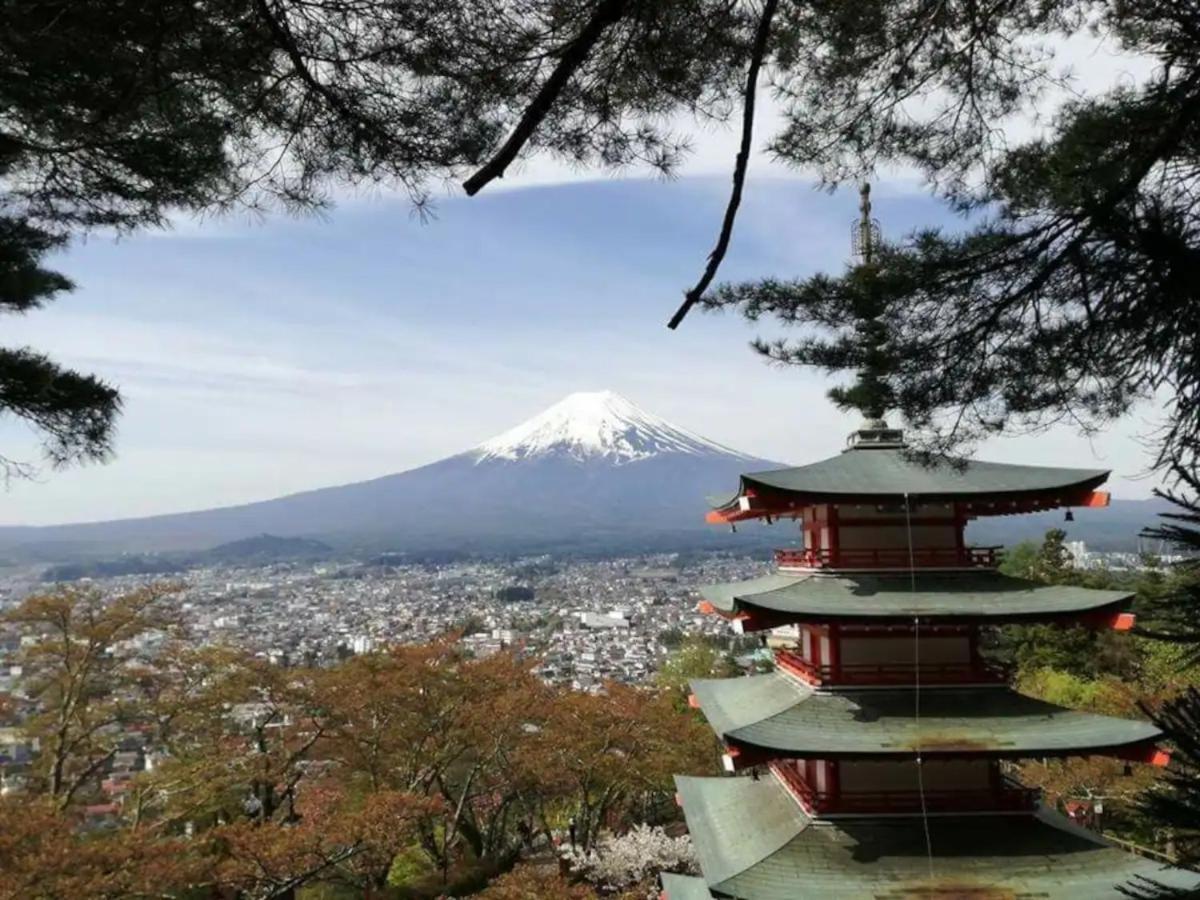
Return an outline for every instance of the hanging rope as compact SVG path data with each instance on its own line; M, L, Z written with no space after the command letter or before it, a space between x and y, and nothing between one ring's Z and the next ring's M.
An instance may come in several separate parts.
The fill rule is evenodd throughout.
M914 640L913 658L914 662L914 718L916 734L916 770L923 828L926 847L929 876L932 881L935 877L932 844L923 774L923 759L921 751L920 712L920 617L915 615L913 620ZM904 498L911 593L915 595L916 590L914 548L912 536L911 509L907 491Z

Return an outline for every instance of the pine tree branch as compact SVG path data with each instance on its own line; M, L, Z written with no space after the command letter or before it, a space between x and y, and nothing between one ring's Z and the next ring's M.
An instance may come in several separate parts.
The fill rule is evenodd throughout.
M255 6L260 18L290 61L297 77L316 94L329 103L332 108L348 122L356 123L365 130L369 127L375 131L374 123L367 123L346 101L341 95L322 82L312 73L282 11L279 19L275 16L267 0L255 0Z
M563 51L556 66L522 115L512 133L495 155L462 184L468 196L473 196L496 178L502 178L506 170L538 128L570 79L585 61L606 31L624 16L629 0L603 0L579 34Z
M701 278L685 295L684 301L668 323L668 329L675 330L696 302L702 297L714 278L726 254L743 191L751 147L758 77L765 54L772 21L778 5L777 0L766 0L756 33L745 84L741 137L733 175L733 186L716 245L709 255L707 264Z

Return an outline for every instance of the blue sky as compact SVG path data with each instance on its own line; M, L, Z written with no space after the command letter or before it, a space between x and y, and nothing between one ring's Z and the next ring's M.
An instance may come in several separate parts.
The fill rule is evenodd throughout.
M350 198L323 218L224 219L116 241L101 236L79 243L55 261L80 287L48 308L5 322L5 343L28 344L121 385L126 402L113 463L44 473L34 482L13 482L0 499L0 524L34 524L114 518L237 503L400 471L470 447L576 390L616 389L646 409L723 443L766 457L797 463L837 451L852 423L822 397L829 381L819 373L766 367L745 347L755 329L733 317L692 315L677 333L664 328L685 287L694 280L713 241L728 186L725 177L690 177L671 182L655 180L576 181L440 199L434 222L417 222L404 201L388 197ZM825 194L802 180L773 176L751 179L723 277L785 276L843 267L858 196L853 191ZM1137 476L1148 460L1135 437L1150 421L1141 415L1091 443L1068 431L993 442L979 455L1002 460L1111 466L1122 476ZM875 212L890 236L930 223L957 227L945 209L897 178L875 187ZM9 457L37 458L30 435L13 422L0 422L0 439ZM1119 496L1145 496L1152 482L1117 478L1112 485Z

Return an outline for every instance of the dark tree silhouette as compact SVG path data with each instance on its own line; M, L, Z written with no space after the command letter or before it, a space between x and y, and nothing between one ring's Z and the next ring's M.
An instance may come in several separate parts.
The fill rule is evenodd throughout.
M378 182L397 187L423 208L432 183L457 178L474 194L533 152L549 152L589 166L648 165L669 173L688 146L687 118L741 122L732 191L713 252L673 324L697 298L798 324L851 328L863 318L855 277L765 283L707 292L730 242L752 146L755 95L770 90L782 111L781 129L763 138L775 156L836 183L863 175L882 162L916 165L945 198L986 218L965 237L924 234L880 254L877 273L891 369L877 385L937 448L995 430L1068 418L1095 428L1159 387L1178 397L1162 438L1163 464L1193 457L1200 428L1195 352L1195 181L1200 78L1196 0L1094 3L1089 0L869 0L851 5L828 0L450 0L438 3L349 0L162 0L16 0L6 5L0 43L0 215L11 221L4 234L37 235L42 251L4 250L5 310L28 311L8 288L8 273L83 229L162 227L175 211L321 207L337 182ZM1161 67L1145 82L1079 98L1062 109L1050 134L1016 146L1002 126L1056 83L1051 56L1037 47L1088 25L1101 29L1123 50L1157 59ZM0 394L0 412L24 419L45 435L52 462L101 456L110 446L117 397L85 376L61 394L28 384L31 377L68 376L32 351L22 352L37 365L16 368L5 379L19 397L42 392L38 416ZM830 344L767 344L762 348L781 361L839 365L852 352L835 340ZM56 430L39 416L53 411Z
M1181 490L1156 492L1174 504L1176 510L1162 515L1162 524L1145 531L1147 537L1163 540L1183 556L1169 592L1146 610L1143 617L1149 622L1141 631L1147 636L1176 643L1189 648L1184 664L1194 664L1200 657L1200 480L1187 471L1179 471ZM1174 849L1184 863L1193 866L1200 864L1200 691L1192 687L1153 714L1153 719L1169 738L1173 749L1171 765L1163 789L1150 793L1143 801L1143 811L1149 819L1170 830ZM1128 895L1144 900L1200 896L1200 891L1184 893L1148 881L1129 886Z
M116 390L98 379L60 367L46 357L29 349L0 348L0 413L9 412L35 425L43 433L46 452L51 460L61 465L76 459L103 459L111 448L112 423L121 406ZM40 266L41 258L62 241L16 219L0 216L0 312L24 312L38 307L72 285L67 279ZM6 476L25 474L25 465L0 454L0 473Z
M1181 468L1175 472L1179 486L1172 490L1156 490L1156 495L1171 502L1175 510L1160 514L1161 523L1144 531L1144 537L1164 542L1184 558L1174 566L1176 577L1171 582L1171 589L1144 611L1144 617L1149 623L1140 629L1146 636L1174 643L1186 648L1185 663L1200 664L1200 477Z
M723 0L567 0L451 0L441 3L340 0L160 0L16 0L6 4L0 36L0 311L25 313L71 285L41 267L43 256L83 230L164 227L175 211L321 207L335 182L379 182L401 189L421 209L428 200L428 185L483 166L474 189L499 176L521 150L548 150L585 162L616 166L641 161L668 170L685 145L658 123L679 109L718 117L736 94L750 16L740 3ZM42 436L50 463L60 464L106 456L120 402L113 387L61 368L31 349L0 355L0 413L23 420ZM8 474L24 471L10 461Z
M1106 6L1105 23L1125 46L1156 58L1161 65L1144 83L1066 104L1045 136L988 158L937 127L868 132L865 145L880 156L909 156L949 183L945 192L962 210L976 213L976 223L962 236L925 231L880 251L877 283L892 369L887 379L898 409L924 436L927 449L944 451L995 432L1069 421L1088 431L1102 426L1157 392L1167 400L1167 421L1158 437L1156 466L1197 472L1200 460L1200 305L1194 274L1200 261L1200 205L1200 36L1195 3L1153 2ZM778 363L816 365L831 371L855 366L857 347L843 339L862 301L861 273L852 269L844 274L721 286L703 301L709 309L736 308L751 319L770 317L803 330L805 338L758 341L757 350ZM819 116L805 132L811 140L785 140L779 148L791 158L822 160L818 139L831 140L839 129ZM982 187L971 191L955 177L969 163L981 163Z

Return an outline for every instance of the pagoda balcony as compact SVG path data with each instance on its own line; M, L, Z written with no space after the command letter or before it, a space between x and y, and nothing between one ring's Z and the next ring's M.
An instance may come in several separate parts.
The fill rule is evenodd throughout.
M1000 813L1030 813L1037 809L1041 801L1041 790L1029 788L1005 776L995 788L984 790L933 790L921 791L829 792L816 790L793 766L785 762L776 761L769 764L770 769L808 815L897 815L929 813L995 812Z
M775 660L779 669L815 687L830 686L883 686L896 687L915 686L918 682L917 669L914 665L901 663L872 664L814 664L793 651L778 649L775 653ZM922 663L919 668L919 684L923 686L980 684L1001 685L1009 683L1012 674L1010 668L984 659L960 663Z
M891 570L932 569L994 569L998 565L1000 546L993 547L939 548L873 548L854 549L792 548L774 550L776 565L781 569Z

